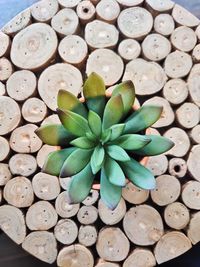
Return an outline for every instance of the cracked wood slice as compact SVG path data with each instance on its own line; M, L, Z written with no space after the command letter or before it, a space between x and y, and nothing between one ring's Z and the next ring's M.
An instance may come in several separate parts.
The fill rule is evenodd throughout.
M171 44L167 38L159 34L155 33L151 34L149 34L144 40L142 44L142 51L145 58L152 61L160 61L166 58L171 51Z
M88 0L83 0L85 1L82 1L77 5L76 12L82 24L85 24L91 21L95 18L95 14L96 12L95 7L92 2Z
M59 10L59 6L57 0L43 0L39 2L33 5L32 4L31 10L31 14L34 19L39 22L49 22L52 18L58 11Z
M50 264L54 262L56 260L58 252L57 249L57 243L55 238L53 234L49 232L45 231L35 231L37 232L32 232L27 236L22 244L22 248L30 254L44 262L46 262Z
M200 44L197 44L193 50L192 52L192 56L193 60L195 63L199 63L200 61Z
M40 138L35 134L35 132L38 128L36 125L32 124L27 124L25 125L15 129L11 134L10 141L10 145L13 151L20 153L34 153L38 151L41 147L42 146L42 142Z
M0 186L2 186L6 185L8 181L12 178L12 175L9 168L9 165L5 163L0 163Z
M181 185L178 179L173 176L167 175L162 175L156 178L156 185L155 189L151 190L151 197L154 203L155 203L160 206L165 206L172 203L176 201L180 195L181 191Z
M3 192L3 196L4 198L8 203L9 204L18 208L23 208L31 206L34 200L34 195L32 185L30 181L30 180L25 177L20 176L18 177L12 178L12 179L8 181L4 188Z
M178 178L182 178L186 175L187 171L187 164L185 160L181 158L171 158L169 161L169 169L168 167L169 174Z
M55 226L57 222L58 218L58 216L53 206L53 205L46 201L39 201L35 203L30 207L29 208L26 214L26 223L28 228L33 231L36 230L48 230Z
M0 136L0 162L6 160L4 159L8 159L7 158L10 153L10 149L9 142L4 137Z
M17 101L23 101L27 99L33 95L36 94L36 90L37 82L36 77L34 73L28 70L21 70L13 73L9 78L6 84L7 90L7 92L9 96Z
M177 50L177 51L170 53L167 57L164 64L164 69L167 75L171 78L181 78L187 76L190 71L192 67L192 57L188 54L184 52L180 51Z
M200 111L198 106L192 103L187 102L185 103L179 107L176 111L177 122L179 123L181 127L188 129L190 129L194 127L199 123L200 119Z
M80 223L84 225L87 225L92 224L96 222L98 218L98 211L96 207L94 206L82 206L79 210L77 214L77 218Z
M168 14L160 14L156 16L154 20L154 28L155 32L156 32L165 36L167 36L171 35L174 30L175 26L175 23L172 16Z
M40 96L45 103L50 109L55 111L57 107L57 96L58 92L60 89L67 90L74 94L76 96L78 95L81 89L83 81L82 78L81 72L75 67L69 64L65 63L58 63L53 65L52 65L45 69L40 76L38 83L38 89Z
M123 267L142 267L140 266L151 267L156 266L156 261L154 256L151 250L143 248L137 248L133 250L133 251L124 262L123 265Z
M197 244L200 240L199 223L200 225L200 212L197 212L192 214L190 222L187 229L187 235L188 237L191 241L193 245Z
M43 101L41 99L34 97L35 98L30 98L25 101L22 107L22 115L24 119L28 122L34 123L38 123L42 121L43 121L47 114L47 107Z
M21 244L24 240L26 236L26 227L25 223L24 216L21 210L15 207L8 205L4 205L0 207L0 227L8 237L12 240L17 244Z
M0 81L0 96L4 96L6 93L6 89L5 84Z
M86 65L86 74L89 76L92 72L96 72L98 74L103 78L106 85L106 86L110 86L118 82L121 77L123 73L124 68L124 64L120 56L119 57L116 53L109 49L97 49L90 54Z
M178 105L182 103L187 99L189 92L188 88L188 84L182 79L170 79L165 85L162 92L165 99L169 101L172 105Z
M47 144L43 145L39 151L38 152L36 157L37 163L40 168L43 168L43 166L48 156L51 152L54 152L60 150L60 147L58 146L54 146L46 145Z
M120 13L120 7L118 3L114 0L103 0L99 2L96 7L97 18L110 23L114 24L118 17Z
M51 61L55 54L57 49L58 41L55 31L48 25L44 23L34 23L21 31L14 37L11 48L11 54L10 54L13 64L22 69L33 70L38 70L44 68Z
M191 140L192 138L193 143L198 144L200 144L200 125L199 124L195 126L189 133Z
M94 266L97 267L119 267L121 266L117 263L109 262L102 260L104 259L100 259L97 261L97 265Z
M12 64L7 58L3 57L1 58L0 59L0 81L4 81L8 80L10 76L11 76L13 72L13 68Z
M117 0L118 3L123 7L127 7L136 6L141 4L145 1L143 0Z
M58 3L63 7L71 8L75 8L81 1L82 0L58 0Z
M190 152L187 162L188 170L190 174L195 180L200 181L200 145L196 145L194 146L193 146Z
M9 166L10 170L13 175L26 176L24 177L29 176L36 172L37 168L37 163L35 157L31 155L27 154L16 154L12 156L9 161Z
M65 9L62 9L52 18L51 23L52 28L62 37L68 35L74 34L77 32L79 24L79 19L76 13L73 9L67 8L63 8Z
M148 205L140 205L130 209L126 214L124 218L123 225L124 230L126 234L131 241L133 243L137 245L146 246L152 245L154 244L160 239L164 232L163 223L162 219L160 215L156 209Z
M164 12L166 13L172 10L175 4L173 1L169 0L145 0L148 7L149 8L157 13L164 13Z
M79 227L78 239L79 243L84 246L89 247L95 245L95 242L96 244L98 234L96 229L95 226L91 225L81 225L80 229Z
M16 101L9 97L5 96L0 96L0 135L5 135L9 133L18 126L21 120L21 114L19 106Z
M158 176L163 174L166 173L166 172L168 168L168 160L166 156L164 155L159 155L157 156L149 157L146 167L155 175L153 176Z
M68 246L61 249L58 255L57 260L57 265L60 267L73 266L74 264L74 262L77 266L86 267L93 267L94 265L94 259L92 254L89 249L79 244L75 244L75 245Z
M199 25L200 21L199 19L187 10L181 6L177 4L176 3L173 9L172 14L172 15L177 24L186 26L191 27L195 27Z
M175 231L174 231L166 233L164 236L163 235L156 245L154 252L156 259L157 263L160 264L166 262L179 256L190 250L192 246L190 240L181 232Z
M135 186L133 183L129 182L128 182L124 188L122 188L122 195L125 200L130 203L136 205L144 203L149 197L149 190L144 190Z
M8 54L10 47L11 42L9 36L6 34L2 32L0 32L0 57L4 57L3 56Z
M170 204L165 208L164 213L164 218L167 225L171 228L178 230L184 229L188 224L190 220L190 214L188 209L186 206L179 202L175 202Z
M84 64L88 54L88 48L87 44L84 39L77 35L69 35L62 39L59 45L58 50L60 56L63 60L65 62L76 66L83 67L83 63Z
M118 47L118 53L125 61L129 61L135 59L139 57L141 53L141 47L138 41L137 41L133 39L123 39L125 40L121 41Z
M98 204L98 208L99 216L102 221L103 222L107 225L114 225L120 222L124 217L126 213L126 203L122 197L118 205L115 209L116 210L111 210L105 205L101 199L99 200Z
M189 93L190 97L194 103L200 107L200 92L199 88L200 84L200 64L195 64L192 69L188 78L188 83Z
M90 193L89 194L86 199L82 202L85 206L90 206L96 203L99 198L99 191L97 190L91 189Z
M88 23L85 28L85 39L87 43L92 49L101 48L111 48L115 47L118 41L119 37L119 33L116 27L115 26L103 21L98 20L94 20L94 21Z
M55 205L56 211L60 217L65 218L70 218L76 215L78 212L80 208L80 204L70 204L69 198L67 192L63 191L65 192L60 193L56 200Z
M63 219L59 221L58 222L54 229L54 234L57 240L61 243L66 245L70 245L75 242L76 239L78 235L78 228L76 224L73 220L67 219Z
M130 249L130 243L128 239L125 235L120 228L114 227L105 227L100 230L97 241L96 246L97 251L99 256L103 259L109 261L115 262L119 262L125 259L126 259Z
M120 31L124 36L128 38L139 39L139 40L144 38L151 30L153 26L153 18L150 12L145 9L141 7L132 7L130 8L124 9L120 14L118 18L118 27Z
M185 156L188 152L190 148L190 140L187 134L184 130L177 127L172 127L172 128L168 130L164 133L164 137L168 138L169 139L175 143L174 147L164 154L169 155L176 157L181 157Z
M187 207L191 209L198 210L200 209L200 197L199 199L200 191L200 183L197 181L193 181L191 180L184 185L182 189L182 199L184 203Z
M46 200L52 200L56 198L59 194L61 190L60 185L58 178L59 177L54 176L41 172L39 172L33 177L32 182L33 190L35 194L39 199Z

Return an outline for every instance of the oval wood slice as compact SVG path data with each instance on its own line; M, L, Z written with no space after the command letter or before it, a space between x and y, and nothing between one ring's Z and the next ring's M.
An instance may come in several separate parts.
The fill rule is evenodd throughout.
M85 246L88 247L95 245L95 242L96 244L98 234L96 229L95 226L91 225L81 225L80 229L79 227L78 240L80 244Z
M135 186L133 183L129 182L128 182L124 188L122 190L122 195L125 200L130 203L136 205L144 203L149 197L149 190L144 190Z
M178 123L184 128L189 129L193 128L194 127L199 123L200 119L200 111L198 106L194 104L189 102L185 102L183 105L176 110L176 114Z
M197 146L193 146L189 155L188 162L187 160L188 170L192 177L198 181L200 181L200 172L199 174L200 168L200 164L199 160L200 156L200 145L195 145Z
M80 223L84 225L87 225L92 224L96 222L98 218L98 211L96 207L92 206L82 206L79 210L77 214L77 218Z
M114 23L119 15L120 11L120 7L118 3L114 0L103 0L99 2L96 7L97 18L110 23L114 24Z
M166 172L168 168L168 160L166 156L164 155L159 155L157 156L149 157L146 167L156 176L162 175L162 174L166 173Z
M168 168L170 175L174 176L178 178L182 178L186 175L187 171L187 164L185 160L181 158L171 158L169 161L169 168Z
M118 47L118 52L121 57L126 61L129 61L138 58L141 52L141 47L138 41L137 41L133 39L123 39L125 40L121 41Z
M187 235L188 237L191 241L193 245L197 244L200 240L199 226L200 222L200 212L195 212L197 213L193 213L189 224L187 230Z
M98 201L99 197L99 191L97 190L92 189L90 192L90 193L86 199L82 202L85 206L90 206L94 204Z
M20 153L12 156L9 161L9 166L10 170L13 175L28 176L32 175L36 171L37 167L37 163L35 157L31 155L27 154L20 154Z
M192 180L185 184L183 188L181 198L182 196L182 200L187 207L191 209L198 210L200 209L200 197L199 199L200 191L200 183L196 181L192 181Z
M119 267L121 266L117 263L108 262L103 260L104 259L99 259L97 265L94 266L97 267Z
M39 22L49 22L52 18L58 11L59 7L57 0L43 0L35 4L31 7L31 14L34 19Z
M63 219L59 221L58 222L54 229L54 234L57 240L61 243L66 245L70 245L75 242L76 239L78 235L78 228L76 224L73 220L67 219Z
M193 102L200 107L200 91L198 86L200 81L200 64L195 64L192 69L188 78L188 82L189 94Z
M0 32L0 57L1 57L8 54L10 47L11 42L9 36L6 34L2 32Z
M8 181L12 178L12 175L9 168L9 165L4 163L0 163L0 186L2 186L6 185Z
M81 1L82 0L58 0L59 4L63 7L72 8L76 7Z
M38 98L34 97L35 98L30 98L26 100L22 107L22 115L23 117L27 122L36 123L43 121L47 114L47 107L43 101Z
M192 52L192 56L193 60L195 63L199 63L200 61L200 44L197 44L193 50Z
M54 124L61 124L61 123L57 114L52 114L54 115L51 115L45 118L41 123L42 127L43 125Z
M156 32L165 36L167 36L171 35L175 27L175 23L173 17L171 15L167 14L160 14L156 16L154 20L154 28L155 32Z
M148 249L141 248L137 248L133 250L133 251L125 261L124 260L123 267L130 267L135 266L133 267L147 266L151 267L156 266L156 261L154 256L152 252Z
M12 75L13 71L13 67L11 63L7 58L3 57L1 58L0 59L0 81L4 81L8 80L11 75Z
M167 12L172 10L175 4L173 1L169 0L146 0L146 2L148 6L148 7L157 12Z
M56 146L50 146L45 144L45 146L44 144L38 152L36 158L38 166L42 169L47 158L50 153L53 152L60 150L60 147Z
M200 125L199 124L197 125L191 130L189 134L191 139L192 139L193 143L198 144L200 144Z
M0 136L0 149L1 147L0 152L0 162L6 160L4 159L8 159L7 158L10 153L10 149L9 142L4 137Z
M5 84L0 81L0 96L4 96L6 93L6 91Z
M145 1L143 0L117 0L118 3L123 7L127 7L136 6L141 4Z
M173 9L172 14L172 15L177 24L186 26L190 27L194 27L198 26L200 22L198 18L196 17L191 13L187 10L181 6L177 4L176 3Z
M85 24L91 21L95 18L95 14L96 12L95 7L92 2L93 1L86 0L82 0L84 1L81 1L78 5L76 9L76 12L82 24Z

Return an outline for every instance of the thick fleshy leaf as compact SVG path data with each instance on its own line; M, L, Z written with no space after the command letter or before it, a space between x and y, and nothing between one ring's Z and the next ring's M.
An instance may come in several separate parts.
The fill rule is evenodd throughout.
M78 114L84 117L85 118L87 118L88 113L86 107L79 101L75 95L69 92L64 90L60 90L57 97L57 104L59 109L64 110L68 110Z
M74 136L65 129L62 125L58 124L48 124L50 125L46 125L42 126L35 131L35 132L42 141L46 144L54 146L64 146L68 145L71 140L73 140Z
M85 199L89 194L93 183L94 177L89 163L83 170L74 176L71 177L71 181L69 185L69 189L68 190L70 199L73 204L79 203L85 200Z
M146 190L150 190L155 188L156 184L155 178L154 177L152 173L146 168L140 164L140 163L133 159L129 160L131 161L125 162L120 162L120 166L121 166L123 171L127 178L128 179L134 184L139 187Z
M89 126L92 132L98 137L102 136L101 135L102 130L102 126L101 119L98 114L90 110L89 112L88 119Z
M94 148L95 147L95 143L86 137L80 137L76 139L75 139L69 143L72 145L79 148L86 149Z
M81 136L79 137L85 136L86 132L89 132L90 130L89 125L88 127L88 122L86 119L79 115L73 112L66 110L67 111L59 110L58 108L58 115L64 127L71 133L76 136Z
M105 129L107 130L103 130L102 133L101 140L103 144L104 144L110 140L111 134L111 129Z
M122 118L124 113L124 109L121 95L116 95L118 96L111 97L107 103L105 107L104 113L103 116L103 124L102 122L103 129L106 129L114 125L115 124L119 123Z
M97 137L91 132L86 132L86 136L90 141L95 142L97 141Z
M151 156L159 155L171 149L174 145L174 143L170 140L167 138L161 136L155 135L149 135L146 137L150 137L152 141L144 147L138 150L136 150L133 152L140 155Z
M130 159L130 158L126 151L122 148L116 145L109 145L106 149L107 154L112 158L118 161L123 161L123 162L131 160Z
M98 115L102 116L106 101L105 92L105 85L103 80L99 75L95 73L91 73L85 83L83 87L83 93L86 100L86 102L88 109L93 111L97 113Z
M115 144L116 144L123 148L124 149L128 150L132 150L139 149L145 147L150 141L151 143L151 138L149 136L134 134L128 134L120 136L116 141L115 139Z
M96 174L101 168L104 161L105 151L103 147L101 146L97 146L94 150L94 151L91 157L91 162L90 162L93 174Z
M131 110L135 100L135 87L132 81L126 81L116 86L112 94L112 96L121 95L124 108L124 115L127 115L130 110Z
M126 179L124 174L120 166L116 161L111 158L107 156L105 160L104 169L105 169L106 177L108 177L108 178L110 182L111 183L117 186L121 186L121 187L125 186L126 182Z
M100 191L100 195L102 200L105 204L106 206L112 210L113 210L116 208L120 201L122 192L122 188L118 186L114 185L113 184L109 182L108 177L106 176L104 168L102 168L101 172L100 185L101 183Z
M142 106L141 108L136 111L130 116L129 116L125 122L125 126L124 133L136 133L141 131L149 127L155 123L160 117L163 109L161 106Z
M116 139L120 136L121 136L125 127L125 124L115 124L117 125L112 125L114 126L110 127L111 131L110 141L112 141Z
M92 149L78 149L78 148L73 152L72 152L70 156L66 159L61 170L60 176L61 178L68 177L75 175L81 171L89 162L93 151Z
M68 148L53 152L52 152L47 156L46 160L42 169L42 171L48 174L56 176L59 176L60 174L61 169L65 161L71 154L73 152L77 149L75 148Z

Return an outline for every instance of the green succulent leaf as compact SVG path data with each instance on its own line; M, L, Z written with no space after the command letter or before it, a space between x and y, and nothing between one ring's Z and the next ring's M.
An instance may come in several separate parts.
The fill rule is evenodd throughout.
M93 72L93 73L90 74L83 87L83 93L86 100L86 102L88 109L93 111L99 115L100 116L102 116L106 101L105 92L105 85L103 79L97 74Z
M111 131L111 135L109 139L111 140L109 141L112 141L116 139L120 136L121 136L125 127L125 124L118 124L114 125L110 127Z
M115 184L113 185L124 187L126 183L126 179L124 174L120 166L116 161L109 157L106 157L104 166L105 170L106 176L109 179L110 183Z
M142 106L141 108L136 111L130 116L129 116L125 122L125 126L124 133L128 134L129 133L136 133L141 131L151 126L152 125L160 118L163 108L159 106Z
M57 104L59 109L64 110L68 110L78 114L84 117L85 118L87 118L88 113L86 107L79 101L75 95L69 92L64 90L60 90L57 97Z
M113 183L110 183L107 176L106 176L104 168L102 168L101 172L100 185L101 183L100 191L100 195L102 200L105 204L106 205L112 210L113 210L116 208L120 201L122 192L122 188L112 184Z
M145 147L149 142L150 144L151 140L150 136L147 136L135 134L127 134L119 137L115 142L115 143L124 149L129 150L134 150L139 149Z
M107 130L103 130L102 133L101 140L103 144L109 141L111 136L111 129L105 129Z
M88 122L86 119L79 115L73 112L67 110L65 111L58 109L58 115L63 125L67 130L69 132L76 136L81 136L79 137L85 136L86 132L89 132L90 130L89 125L88 127Z
M88 119L89 126L91 130L95 135L95 136L100 137L101 135L102 130L102 126L101 119L98 114L90 110L89 112Z
M61 170L60 177L62 178L66 177L70 177L77 174L78 173L89 163L93 150L91 149L81 149L77 148L74 152L72 152L68 158L65 161Z
M74 139L74 140L70 142L70 144L79 148L86 149L94 148L95 147L95 143L86 137L80 137L76 139Z
M105 151L103 147L99 145L95 148L91 158L91 162L90 162L93 174L95 174L100 170L102 166L104 161Z
M79 203L85 200L85 199L88 195L89 194L93 183L94 177L89 163L84 169L77 174L71 177L71 181L69 185L69 189L68 190L70 199L73 204Z
M132 108L133 105L135 100L135 89L134 85L132 81L126 81L116 86L112 94L112 96L121 95L124 108L124 115L127 115Z
M56 176L59 176L61 169L65 161L71 154L72 153L77 149L75 148L67 148L58 151L52 152L47 156L46 160L42 169L42 171L48 174Z
M127 162L120 162L120 166L121 166L123 171L126 176L132 183L141 188L147 190L155 189L156 183L155 179L153 175L150 171L135 160L131 158L131 160Z
M150 137L152 141L144 147L138 150L136 150L133 152L140 155L151 156L159 155L161 154L168 151L169 150L174 146L174 143L170 140L167 138L161 136L153 135L149 135L146 137Z
M102 122L103 129L105 129L109 128L115 124L119 123L119 122L122 118L124 113L124 109L121 95L116 95L118 96L111 97L108 101L105 107L104 113L103 116L103 124Z
M125 162L130 160L130 158L126 151L122 148L120 146L114 145L109 145L106 149L107 154L112 158L118 161L122 161Z
M86 136L90 141L95 142L97 141L97 137L91 132L86 132Z
M64 146L68 145L71 140L73 140L74 136L65 129L62 125L58 124L48 124L50 125L46 125L42 126L35 131L35 132L40 139L46 144L53 146Z

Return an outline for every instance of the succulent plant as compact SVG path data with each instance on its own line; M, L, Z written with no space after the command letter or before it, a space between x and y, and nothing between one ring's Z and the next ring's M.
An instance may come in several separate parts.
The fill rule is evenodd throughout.
M100 195L102 200L110 209L114 209L118 204L121 198L122 189L126 184L126 178L138 187L148 190L155 188L155 179L152 173L137 161L138 155L143 156L151 156L161 154L172 148L174 144L169 140L161 136L151 135L142 135L145 129L151 126L159 119L162 112L162 107L156 106L143 106L135 112L132 108L135 98L135 91L133 83L130 81L123 82L115 87L110 98L106 97L106 90L104 82L102 78L93 72L84 83L83 92L86 102L82 102L71 93L63 90L59 91L57 100L58 106L57 113L62 124L58 125L54 124L50 125L41 126L36 132L43 142L49 145L56 146L61 146L61 150L49 154L43 167L43 171L49 174L61 177L71 177L68 192L72 203L78 203L83 201L89 194L95 180L100 182Z

